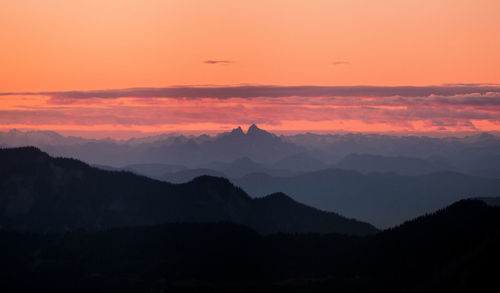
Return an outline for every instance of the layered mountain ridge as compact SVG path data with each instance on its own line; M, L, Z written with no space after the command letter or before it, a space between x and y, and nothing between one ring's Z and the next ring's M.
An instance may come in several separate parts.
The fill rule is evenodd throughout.
M495 291L498 286L496 281L497 267L500 257L498 250L500 243L500 210L476 200L466 200L455 203L435 213L419 217L398 227L366 237L331 234L283 234L261 235L248 227L227 223L176 223L143 227L116 228L98 232L79 230L66 233L41 235L0 230L0 286L6 290L21 292L30 292L38 290L54 292L145 292L201 292L324 292L333 290L343 292L484 292ZM272 200L280 200L283 194L272 195Z
M283 232L334 232L352 234L369 234L378 230L368 224L344 218L334 213L325 212L302 205L283 195L268 196L261 199L252 199L242 190L223 178L203 176L183 184L172 184L151 179L124 171L109 171L93 168L77 159L53 158L33 147L26 148L0 149L0 224L3 228L20 230L46 232L69 230L79 228L94 230L107 229L113 227L153 225L174 222L211 222L226 221L248 225L262 233Z

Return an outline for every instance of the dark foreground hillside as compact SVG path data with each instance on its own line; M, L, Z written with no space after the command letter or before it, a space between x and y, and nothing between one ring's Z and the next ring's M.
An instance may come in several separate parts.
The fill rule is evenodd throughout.
M331 234L275 234L264 236L246 227L227 223L171 224L148 227L119 228L98 232L77 231L61 234L46 235L0 231L0 285L5 291L76 292L258 292L266 291L281 292L498 292L500 286L497 281L500 259L500 209L476 200L460 201L432 215L420 217L399 227L366 237Z
M377 232L375 228L369 224L346 218L334 213L324 212L298 203L281 193L272 194L260 199L252 199L241 189L231 184L228 179L204 176L184 184L172 184L125 172L108 171L95 168L77 160L60 158L53 158L33 147L0 150L0 227L21 231L44 232L62 232L79 228L90 230L100 230L115 227L140 226L180 222L204 222L225 221L247 225L262 233L285 232L303 232L338 233L364 235Z

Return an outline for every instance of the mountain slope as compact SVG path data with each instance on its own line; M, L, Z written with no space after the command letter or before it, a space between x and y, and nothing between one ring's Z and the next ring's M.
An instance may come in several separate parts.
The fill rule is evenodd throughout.
M482 201L491 206L493 206L500 207L500 197L490 197L486 198L477 198L477 199Z
M310 154L304 152L286 157L280 160L273 164L273 167L286 170L293 171L309 171L325 169L327 166L327 164L320 160L311 156ZM269 174L271 173L265 172Z
M242 190L232 185L227 179L204 176L187 183L177 185L158 181L126 172L116 172L97 169L74 159L53 158L35 148L4 149L0 150L0 225L4 228L44 232L69 230L79 227L93 230L122 226L150 225L172 222L193 222L228 221L247 225L265 233L283 231L296 231L323 232L343 232L355 234L367 234L377 231L371 225L344 218L336 214L324 212L295 203L285 196L281 196L278 200L253 200ZM273 217L272 214L291 208L298 217ZM318 226L314 224L320 218L324 225Z
M394 172L403 175L422 175L439 171L448 170L449 166L442 166L422 158L404 157L394 157L377 155L361 154L350 154L336 164L337 168L349 170L355 170L362 173L383 172Z
M42 235L0 231L0 286L18 292L48 291L54 292L273 292L498 292L497 280L500 238L500 209L487 206L479 201L468 200L459 202L433 214L420 217L396 228L367 237L347 236L332 234L275 234L263 236L246 227L227 223L192 223L160 225L148 227L121 228L98 232L75 231L58 235Z
M170 172L177 172L182 171L187 169L185 166L154 163L150 164L136 164L128 165L121 168L124 170L126 170L136 174L142 175L157 179L164 175L165 173Z
M328 169L319 171L304 173L289 177L277 177L264 174L251 174L231 181L241 187L253 196L260 196L280 191L305 204L325 210L337 212L343 215L369 222L380 228L387 228L401 223L414 217L440 209L458 200L473 197L494 197L500 195L500 179L484 178L451 172L439 172L418 176L402 176L394 173L362 174L358 172L338 169Z
M499 290L496 280L497 264L500 259L498 248L500 244L500 209L488 206L479 200L462 200L432 214L419 217L407 222L400 226L383 232L373 237L370 241L371 247L366 256L375 264L371 269L375 272L374 277L380 280L380 291L389 282L393 280L403 288L411 284L419 284L420 292L486 292Z
M201 168L189 169L175 172L167 172L157 179L172 183L185 183L193 180L198 177L202 176L223 177L228 177L224 173L210 169Z

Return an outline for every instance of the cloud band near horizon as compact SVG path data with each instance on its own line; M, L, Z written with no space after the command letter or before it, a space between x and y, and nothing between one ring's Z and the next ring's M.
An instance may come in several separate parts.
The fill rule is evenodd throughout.
M194 129L211 128L207 130L231 128L236 125L258 123L270 129L291 130L310 130L335 131L342 130L362 132L367 131L439 131L443 132L500 130L500 85L465 84L455 85L420 87L403 86L393 87L358 86L255 86L136 88L113 90L51 92L0 93L0 127L19 126L48 129L68 128L83 129L100 129L108 131L115 129L129 129L151 131Z
M235 98L278 97L325 97L329 96L358 97L384 97L393 96L416 97L423 97L433 95L450 96L468 94L484 94L492 92L500 92L500 85L488 84L459 84L455 85L431 86L276 86L262 85L224 86L185 86L154 88L136 88L82 91L57 91L35 92L27 92L13 93L15 92L0 93L0 95L47 95L55 98L58 97L75 99L94 98L148 97L167 98L216 98L220 99Z

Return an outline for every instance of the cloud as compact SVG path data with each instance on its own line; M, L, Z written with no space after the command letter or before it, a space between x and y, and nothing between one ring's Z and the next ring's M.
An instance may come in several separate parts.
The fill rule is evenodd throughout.
M208 64L230 64L235 62L228 60L206 60L204 61L203 62L203 63Z
M335 65L349 65L352 64L348 61L334 61L330 64Z
M239 98L251 98L266 97L270 98L295 97L315 98L320 97L368 97L377 98L400 97L406 98L429 97L446 97L464 95L485 95L493 93L500 93L500 86L378 86L276 86L258 85L252 86L245 85L241 86L211 86L207 87L189 86L184 86L157 88L137 88L102 90L82 91L40 92L8 93L0 93L0 95L47 95L55 98L74 99L103 98L107 99L127 97L146 98L214 98L218 99Z
M335 87L317 86L252 86L246 85L229 87L198 87L136 88L113 90L28 93L14 95L7 93L0 94L0 125L83 125L91 127L95 125L112 125L122 127L144 127L164 125L175 125L175 127L190 124L209 124L228 125L249 124L255 122L268 125L282 125L287 122L296 125L303 125L304 121L313 125L326 125L334 123L364 127L369 124L374 129L382 125L385 129L401 128L414 129L420 125L430 129L445 127L448 131L468 129L474 129L477 125L486 125L492 129L497 129L500 122L500 87L492 85L484 86L469 85L412 87L340 86ZM351 124L354 120L365 124ZM479 126L476 129L485 130Z
M401 125L419 121L445 121L450 125L464 125L464 122L482 120L500 121L500 110L464 109L453 107L438 107L416 106L394 107L311 105L307 103L299 104L271 104L259 101L251 103L244 103L229 101L182 101L173 103L164 99L162 103L152 104L137 101L129 102L120 100L116 103L89 105L82 107L78 105L66 105L58 107L47 106L36 109L0 110L0 124L24 124L28 125L47 124L61 125L65 124L84 125L98 125L103 124L129 126L141 126L166 124L179 125L193 123L247 124L253 121L270 125L276 125L284 121L309 121L313 122L353 120L362 121L366 123L381 123Z

